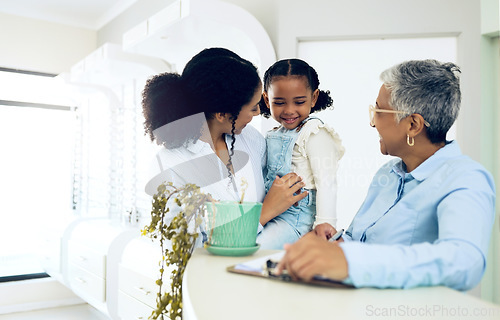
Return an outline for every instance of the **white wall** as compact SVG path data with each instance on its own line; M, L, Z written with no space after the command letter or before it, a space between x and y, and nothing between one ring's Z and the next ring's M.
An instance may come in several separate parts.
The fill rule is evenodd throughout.
M97 47L107 42L122 44L122 34L129 30L174 2L174 0L137 0L133 5L118 16L105 26L98 31L97 36ZM241 7L257 18L266 30L269 35L274 46L276 47L278 36L278 21L277 17L279 16L278 8L279 0L222 0L220 1L231 3Z
M138 0L122 13L100 29L97 33L97 48L107 42L122 44L122 37L123 33L134 27L159 11L163 9L173 2L175 0Z
M500 34L500 0L481 0L481 30L483 34L490 35L495 35L498 37Z
M490 244L487 267L482 282L482 297L496 303L500 303L500 274L499 270L500 262L500 205L498 205L500 197L500 169L499 165L500 161L500 130L498 126L500 119L500 15L500 4L498 0L481 0L482 24L481 31L483 35L481 44L482 88L482 99L481 104L483 112L482 138L481 142L484 147L482 149L482 158L486 168L490 170L495 177L497 188L497 206L496 210L497 214L492 234L492 239Z
M223 0L224 2L228 2L234 4L243 8L257 18L267 32L276 51L278 47L278 39L280 35L280 26L279 22L281 14L280 9L280 0ZM293 3L293 0L289 1ZM324 0L329 1L331 0Z
M91 52L96 48L96 32L91 30L80 28L72 27L4 14L0 14L0 43L2 44L0 52L0 66L10 68L52 73L60 73L65 71L69 71L70 67Z

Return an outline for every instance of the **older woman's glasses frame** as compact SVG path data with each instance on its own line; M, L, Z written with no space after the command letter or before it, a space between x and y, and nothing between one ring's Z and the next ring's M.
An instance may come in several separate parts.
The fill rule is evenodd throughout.
M397 110L381 109L376 108L372 105L369 105L369 113L370 125L375 127L374 118L376 112L384 113L403 114L404 114L408 116L411 114L405 113L407 112ZM426 127L430 127L430 125L424 118L424 124Z

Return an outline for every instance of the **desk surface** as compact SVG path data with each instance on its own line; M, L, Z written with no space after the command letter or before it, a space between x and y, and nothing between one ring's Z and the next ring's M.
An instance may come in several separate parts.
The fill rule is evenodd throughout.
M320 287L296 283L289 283L246 275L230 273L226 271L226 267L273 253L278 251L260 250L252 256L242 257L227 257L215 256L200 248L195 250L189 262L184 276L183 291L183 315L185 320L234 320L257 319L261 320L300 319L419 319L500 319L500 306L479 299L470 295L444 287L431 287L406 290L362 288L364 289Z

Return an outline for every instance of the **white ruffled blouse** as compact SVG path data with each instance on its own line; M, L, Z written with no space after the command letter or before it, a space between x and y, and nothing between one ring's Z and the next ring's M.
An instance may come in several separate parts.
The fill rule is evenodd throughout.
M292 154L292 170L304 179L306 189L316 189L316 216L314 226L325 222L330 224L335 227L337 220L336 208L337 198L337 175L338 163L345 151L338 134L329 126L319 121L307 121L302 128L294 146Z

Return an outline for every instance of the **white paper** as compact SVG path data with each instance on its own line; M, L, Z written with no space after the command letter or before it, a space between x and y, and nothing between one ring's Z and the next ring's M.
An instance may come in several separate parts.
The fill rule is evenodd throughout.
M255 272L262 272L267 260L280 261L283 257L285 253L284 249L283 251L270 255L262 257L242 263L238 264L234 267L237 270Z

